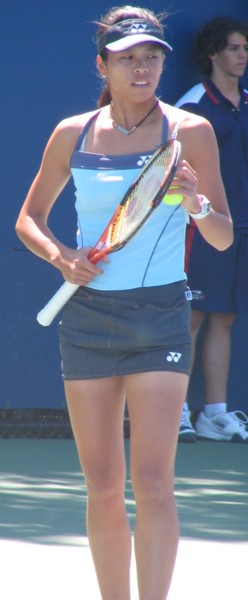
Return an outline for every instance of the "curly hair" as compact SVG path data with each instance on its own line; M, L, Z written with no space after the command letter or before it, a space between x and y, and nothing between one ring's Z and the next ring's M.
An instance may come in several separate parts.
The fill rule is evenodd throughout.
M217 17L208 22L197 35L195 45L193 52L193 59L200 73L205 76L209 76L212 71L212 63L209 57L214 54L223 50L227 45L230 34L237 32L245 37L248 44L248 24L244 22L239 21L227 16L228 17Z

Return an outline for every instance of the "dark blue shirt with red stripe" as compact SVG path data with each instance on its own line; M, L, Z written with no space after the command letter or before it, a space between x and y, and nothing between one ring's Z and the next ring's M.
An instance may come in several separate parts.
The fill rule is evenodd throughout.
M204 117L211 123L216 135L219 147L221 171L230 210L235 228L248 233L248 92L240 86L240 102L238 108L233 105L218 89L209 78L206 81L195 86L190 90L177 102L177 106L186 110Z

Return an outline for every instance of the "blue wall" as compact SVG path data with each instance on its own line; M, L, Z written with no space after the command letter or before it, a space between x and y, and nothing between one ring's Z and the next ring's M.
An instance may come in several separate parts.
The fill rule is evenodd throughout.
M1 6L0 33L1 63L0 68L0 99L1 111L0 128L1 150L0 173L1 188L0 209L0 264L2 287L0 299L1 328L0 363L0 379L1 383L0 408L58 408L66 406L60 375L60 361L57 337L57 321L49 328L42 328L36 322L36 313L61 283L61 275L51 267L28 252L15 236L14 224L30 184L38 168L45 144L54 127L62 118L91 109L95 104L100 91L100 83L96 75L94 38L96 29L93 23L108 9L111 3L96 0L88 5L81 0L10 0ZM172 104L191 85L196 82L197 75L192 67L190 55L193 35L204 21L218 14L223 14L223 0L210 0L207 4L194 0L174 0L167 3L172 15L168 21L169 28L168 37L176 49L168 59L160 93L165 100ZM248 376L245 332L247 324L247 318L238 318L234 328L233 360L230 376L229 395L230 407L235 408L236 403L248 410L247 392ZM62 195L58 206L54 208L51 218L52 227L66 243L74 244L75 222L73 188L71 182ZM240 18L247 17L246 0L225 0L225 13ZM200 379L197 371L191 393L192 404L197 405L201 401ZM144 1L144 5L159 12L165 9L165 3L156 1Z

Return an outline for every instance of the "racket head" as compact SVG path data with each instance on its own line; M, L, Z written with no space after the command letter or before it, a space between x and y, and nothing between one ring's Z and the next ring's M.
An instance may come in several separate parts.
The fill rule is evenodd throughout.
M177 140L169 140L158 148L142 169L127 191L112 217L106 228L93 249L89 253L88 257L92 262L96 263L107 254L120 250L139 230L147 220L155 208L157 208L167 192L174 178L180 157L181 153L181 143Z

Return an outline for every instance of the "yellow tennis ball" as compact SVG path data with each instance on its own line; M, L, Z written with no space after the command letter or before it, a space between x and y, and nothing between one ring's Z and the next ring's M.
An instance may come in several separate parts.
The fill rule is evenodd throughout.
M163 202L168 205L175 205L180 204L183 200L183 195L179 194L168 195L168 194L163 198Z

